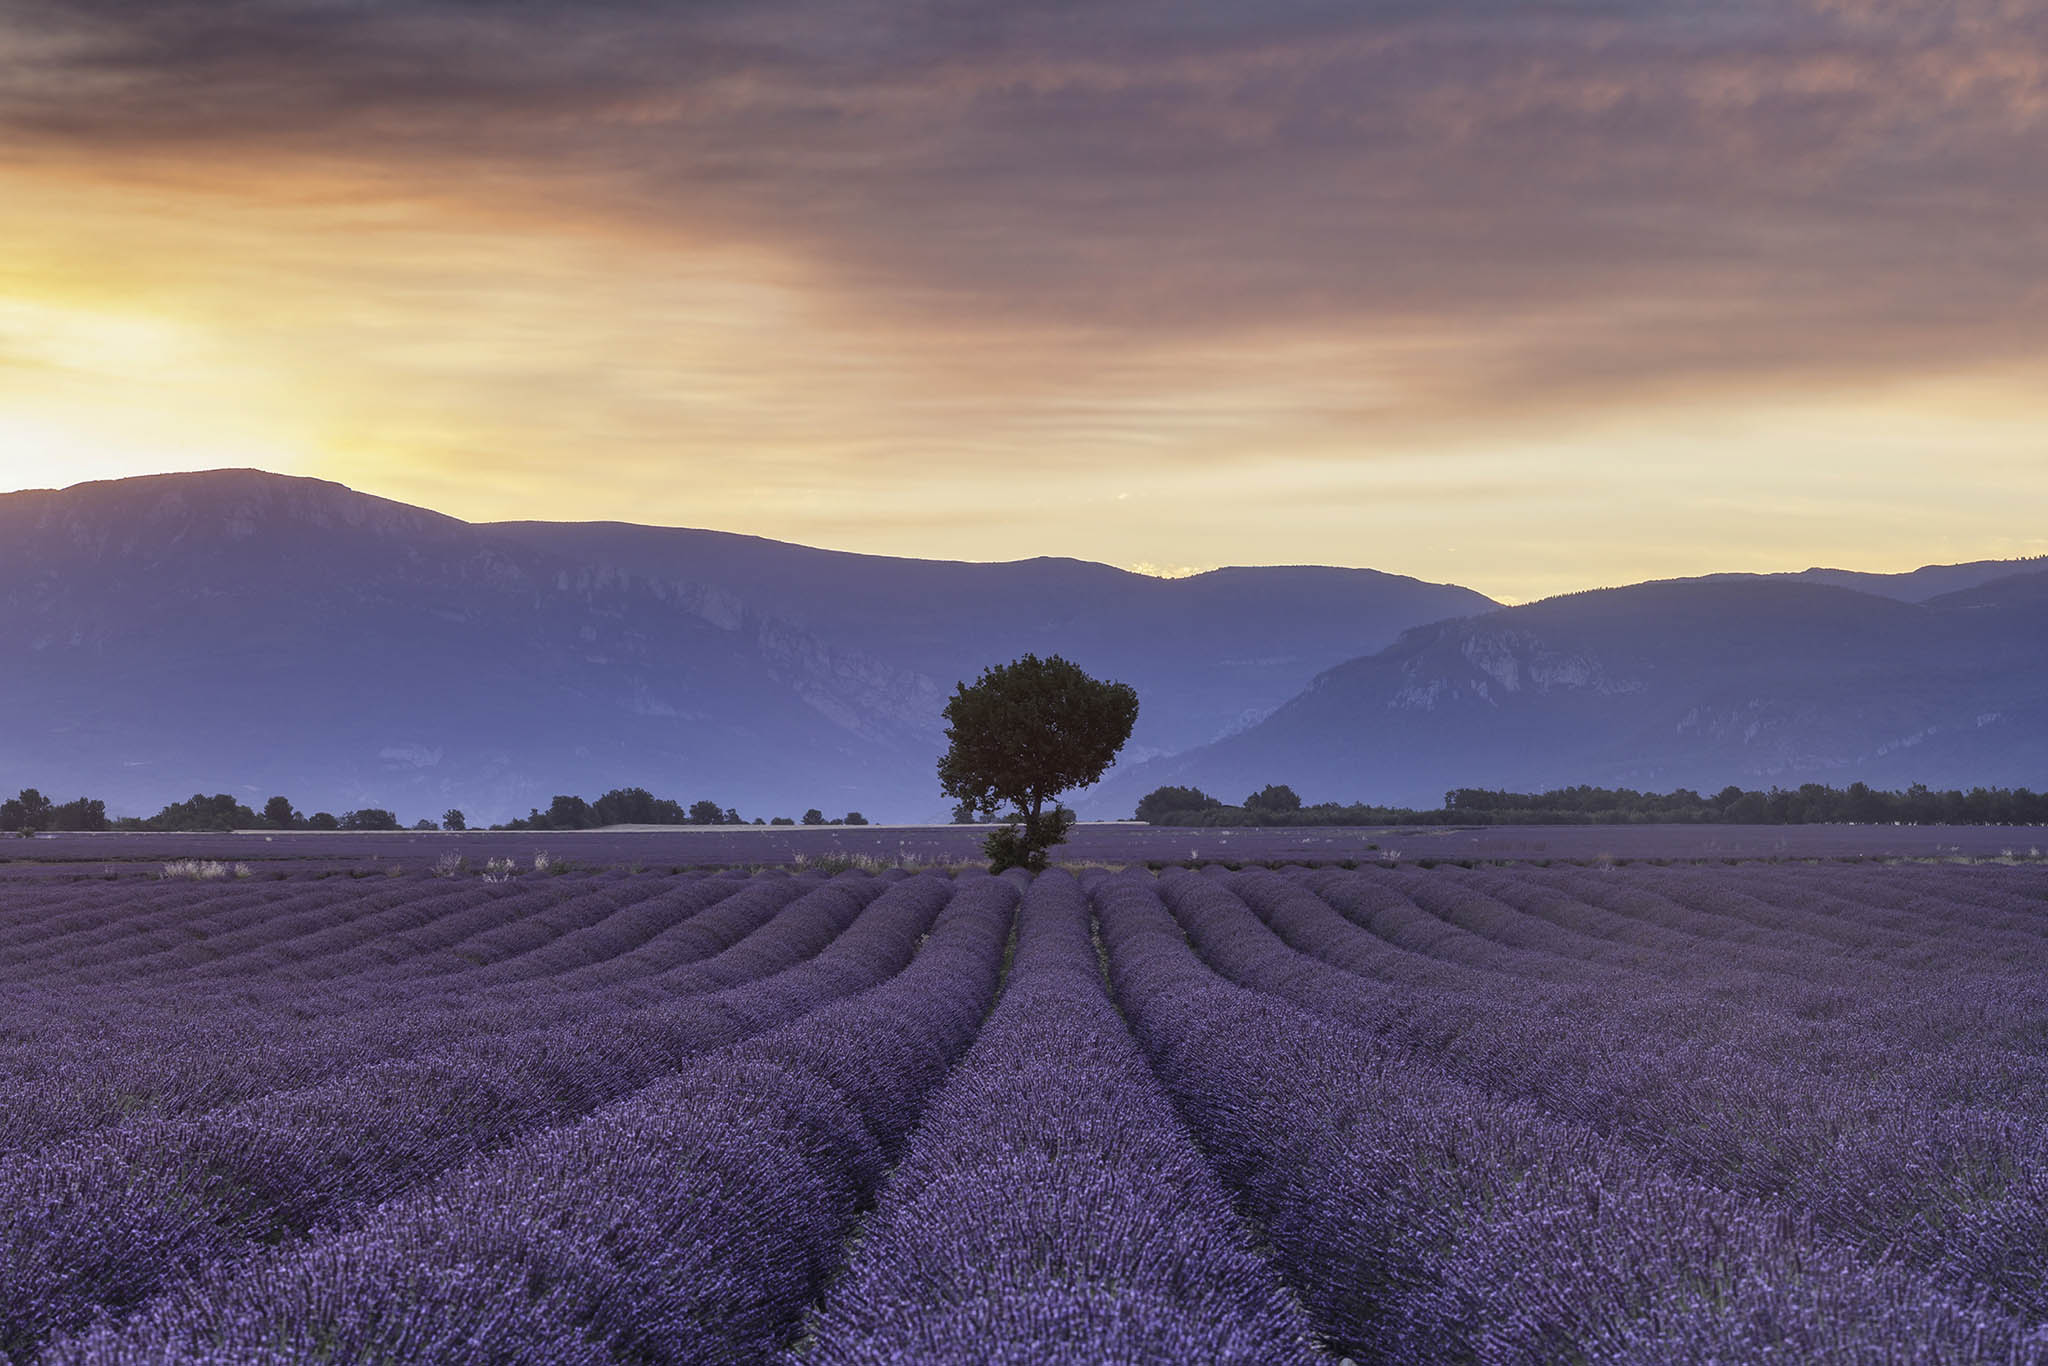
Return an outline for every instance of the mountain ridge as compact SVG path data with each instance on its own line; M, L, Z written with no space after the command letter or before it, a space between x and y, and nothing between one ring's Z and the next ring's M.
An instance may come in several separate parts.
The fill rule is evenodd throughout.
M1533 790L1582 784L1661 789L1861 781L1877 786L2041 786L2048 758L2048 631L2041 630L2048 575L2024 572L1918 603L1824 583L1749 576L1664 581L1581 593L1410 629L1384 651L1328 669L1267 720L1236 737L1120 772L1098 797L1115 805L1163 783L1199 786L1229 800L1269 782L1289 782L1307 799L1433 806L1449 787Z
M1227 733L1282 702L1322 668L1390 641L1407 624L1495 605L1472 591L1359 569L1220 570L1195 580L1159 580L1091 562L1047 558L1003 564L906 560L802 547L739 534L617 524L469 523L315 479L217 470L0 496L0 627L17 660L0 683L0 705L28 722L0 737L0 770L46 786L88 788L130 811L204 788L257 796L280 790L306 803L403 806L432 815L453 804L483 819L520 814L554 794L638 783L763 814L834 804L884 816L944 817L931 767L943 742L939 712L954 683L1029 649L1065 652L1095 673L1132 680L1149 699L1132 752L1167 754Z
M1231 798L1269 782L1291 782L1308 798L1430 805L1449 787L1754 786L1801 781L2041 786L2048 730L2048 560L1986 561L1885 575L1829 570L1652 581L1503 607L1470 590L1373 570L1307 566L1229 567L1171 580L1062 556L1005 562L927 561L807 547L739 533L621 523L469 522L322 480L223 469L0 495L0 704L18 723L0 732L0 778L104 797L135 812L202 789L331 806L372 805L502 820L561 793L637 784L766 816L818 805L888 819L944 818L931 768L943 741L940 711L954 684L1030 649L1136 685L1145 705L1122 763L1075 803L1085 815L1124 816L1149 786L1187 781Z

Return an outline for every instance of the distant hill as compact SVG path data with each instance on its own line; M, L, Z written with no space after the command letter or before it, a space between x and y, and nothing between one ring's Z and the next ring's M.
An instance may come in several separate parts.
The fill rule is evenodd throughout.
M2048 556L2019 560L1990 560L1951 565L1931 565L1903 573L1885 574L1816 567L1794 573L1763 575L1719 575L1717 579L1752 577L1843 587L1904 602L1921 603L1940 596L1966 591L2003 578L2034 571L2048 571Z
M1068 559L978 565L843 554L723 533L610 524L471 524L325 482L220 470L0 495L0 785L106 797L114 811L145 813L196 790L291 795L305 809L389 806L409 820L459 805L475 820L517 816L557 794L637 784L686 801L709 797L751 816L855 808L876 819L943 818L932 765L943 743L940 709L956 683L1028 650L1063 652L1093 672L1135 684L1145 702L1130 758L1177 753L1254 724L1330 666L1385 646L1410 626L1494 608L1476 592L1363 569L1228 569L1171 582Z
M1334 667L1258 726L1212 745L1120 771L1093 797L1098 811L1127 811L1144 792L1166 783L1194 785L1232 802L1270 781L1292 784L1304 798L1434 806L1455 786L1535 790L1584 783L1645 789L1791 786L1803 782L2048 787L2048 572L1999 575L1919 603L1793 577L1730 576L1581 593L1414 629L1384 651Z

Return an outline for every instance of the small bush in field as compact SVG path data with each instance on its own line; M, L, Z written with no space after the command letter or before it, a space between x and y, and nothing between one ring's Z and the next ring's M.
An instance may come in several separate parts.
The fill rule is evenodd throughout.
M206 861L194 859L183 859L164 864L162 877L166 879L204 880L220 880L230 876L230 870L227 865L219 861ZM238 876L247 876L245 866Z

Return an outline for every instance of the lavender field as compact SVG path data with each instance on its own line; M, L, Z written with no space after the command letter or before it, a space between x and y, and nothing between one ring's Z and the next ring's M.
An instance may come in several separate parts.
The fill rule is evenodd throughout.
M592 872L504 877L0 878L0 1353L9 1363L328 1362L2034 1362L2048 1360L2048 878L2041 864L1741 862L1694 866L1087 868L1041 874Z
M0 837L0 860L14 877L38 869L64 878L85 870L153 872L165 860L191 858L330 871L429 867L444 856L458 856L477 866L498 857L528 863L539 853L584 867L701 868L783 866L853 856L903 863L958 864L981 861L986 827L945 825L836 827L746 826L628 827L579 831L119 833L47 832L27 841ZM1278 861L1339 864L1345 861L1912 858L2048 858L2048 829L2039 826L1838 824L1771 825L1671 824L1611 825L1345 827L1180 827L1106 821L1078 824L1059 852L1063 861L1129 863Z

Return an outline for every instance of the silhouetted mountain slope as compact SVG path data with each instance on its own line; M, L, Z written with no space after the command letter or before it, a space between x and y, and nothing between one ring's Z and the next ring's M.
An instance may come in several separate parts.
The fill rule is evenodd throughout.
M2002 578L2048 569L2048 558L2039 557L2019 560L1990 560L1951 565L1930 565L1908 572L1892 574L1873 573L1818 567L1794 573L1763 575L1711 575L1714 580L1752 577L1842 587L1906 602L1921 603L1943 595L1964 591Z
M2022 574L1918 604L1794 580L1738 577L1650 584L1574 595L1411 630L1386 651L1332 668L1261 725L1213 745L1121 772L1096 796L1101 808L1126 810L1144 792L1164 783L1193 784L1231 801L1268 782L1289 782L1307 799L1436 805L1451 786L1533 789L1584 783L1660 790L1864 780L1884 787L2048 784L2048 575Z
M2015 610L2039 612L2048 608L2048 568L2036 571L2004 576L1965 590L1945 594L1930 600L1929 605L1939 608L1968 611L1975 610Z
M223 470L0 496L0 782L106 796L115 810L144 811L197 789L291 795L304 806L387 805L410 817L460 805L474 818L503 819L560 793L638 783L687 800L708 796L752 814L857 808L878 819L942 816L932 764L943 743L940 708L956 682L1027 650L1064 652L1093 672L1133 682L1145 700L1134 752L1177 752L1259 718L1331 664L1385 644L1408 626L1494 606L1471 591L1357 569L1243 569L1167 582L1067 559L967 565L844 554L719 533L605 524L469 524L318 481Z
M1145 700L1130 757L1176 751L1218 738L1260 719L1360 638L1384 644L1415 623L1492 609L1497 605L1473 592L1368 570L1304 567L1231 568L1175 580L1157 579L1089 562L1051 558L997 564L908 560L817 550L714 532L615 525L522 523L480 528L577 563L596 576L622 576L688 596L708 586L832 658L890 688L897 670L939 681L939 694L901 694L909 715L929 726L955 683L1027 650L1065 653L1095 674L1133 683ZM770 654L787 653L789 641L766 642Z

